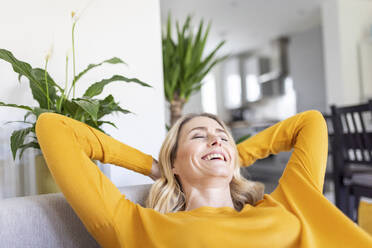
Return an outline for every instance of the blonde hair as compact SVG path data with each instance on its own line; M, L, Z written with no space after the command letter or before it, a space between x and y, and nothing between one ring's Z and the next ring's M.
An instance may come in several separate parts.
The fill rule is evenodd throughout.
M237 148L235 143L227 127L217 116L207 113L200 114L189 114L182 117L177 121L169 131L162 145L159 155L159 160L158 164L161 171L161 176L151 187L146 203L146 207L151 208L163 213L175 212L185 210L186 200L181 184L177 177L172 173L173 164L175 160L178 146L178 141L181 129L185 123L196 117L207 117L212 119L219 123L227 133L230 142L235 149L235 161L233 177L230 183L230 187L231 195L235 209L240 211L246 203L253 205L259 200L263 198L264 185L261 183L250 181L244 178L241 174Z

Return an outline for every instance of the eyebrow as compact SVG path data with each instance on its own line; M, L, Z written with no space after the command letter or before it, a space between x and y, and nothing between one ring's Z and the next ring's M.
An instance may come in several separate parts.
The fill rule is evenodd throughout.
M199 130L207 131L207 127L196 127L192 129L188 132L191 133L192 131ZM221 132L227 134L225 130L218 128L216 128L217 133L218 132Z

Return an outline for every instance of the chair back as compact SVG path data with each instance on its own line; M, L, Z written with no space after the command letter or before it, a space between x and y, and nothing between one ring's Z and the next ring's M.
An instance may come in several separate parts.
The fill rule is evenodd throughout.
M351 106L337 107L334 105L331 106L334 137L334 149L338 151L339 160L340 158L345 163L372 166L372 99L368 103Z
M353 220L357 221L357 210L361 196L372 197L372 106L372 102L370 99L367 103L351 106L345 106L341 107L331 106L334 138L332 143L333 173L335 192L335 196L336 206L340 209Z
M328 150L328 155L331 155L332 153L333 146L334 142L334 131L333 127L332 116L331 114L323 113L322 113L327 125L328 135L328 143L329 141Z

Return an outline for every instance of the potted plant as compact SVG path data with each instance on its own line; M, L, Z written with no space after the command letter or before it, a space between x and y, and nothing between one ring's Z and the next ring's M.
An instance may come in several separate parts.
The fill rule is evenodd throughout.
M66 54L66 65L65 72L67 77L63 88L51 77L47 71L48 62L50 58L50 53L45 57L45 68L34 68L29 64L14 57L10 51L4 49L0 49L0 59L10 63L13 69L18 75L18 80L25 76L28 79L33 98L38 102L38 106L29 106L5 103L0 101L0 106L18 108L26 110L23 121L18 121L30 126L15 131L11 134L10 141L13 158L15 160L18 152L20 159L27 148L33 148L40 149L35 132L35 126L37 118L41 113L48 112L58 113L75 119L85 123L99 130L103 131L101 128L103 124L108 124L116 127L114 123L102 120L103 117L114 112L119 112L125 114L131 113L129 110L121 108L119 104L111 94L103 98L96 97L101 94L105 86L112 82L119 81L130 83L135 83L147 87L152 87L136 78L129 78L122 75L115 75L93 83L88 87L83 95L79 97L75 97L75 88L80 79L91 70L104 64L125 64L124 61L116 57L106 60L96 64L89 64L86 69L77 74L75 72L75 66L74 31L78 19L73 12L72 37L73 75L72 82L68 86L68 63L69 59ZM36 167L38 193L49 193L59 191L57 186L51 176L42 156L36 156Z
M211 25L210 21L205 30L201 19L196 35L193 32L190 15L188 16L181 29L176 21L176 40L172 38L172 27L170 14L168 15L167 24L162 37L163 68L164 76L164 86L165 96L170 105L171 121L171 127L182 114L182 110L184 105L192 94L200 90L203 79L216 64L227 58L227 56L220 57L216 57L216 53L223 45L226 41L221 41L210 53L203 57L206 43Z

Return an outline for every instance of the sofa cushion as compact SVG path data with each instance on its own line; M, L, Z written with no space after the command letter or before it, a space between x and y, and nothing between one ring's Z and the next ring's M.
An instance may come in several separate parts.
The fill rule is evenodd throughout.
M36 247L41 248L46 247L50 248L69 247L100 247L90 235L65 199L61 192L56 194L49 194L5 199L0 201L0 237L1 247L7 248ZM119 188L120 191L125 194L127 198L136 203L143 205L151 185L137 185L135 186L128 186Z

